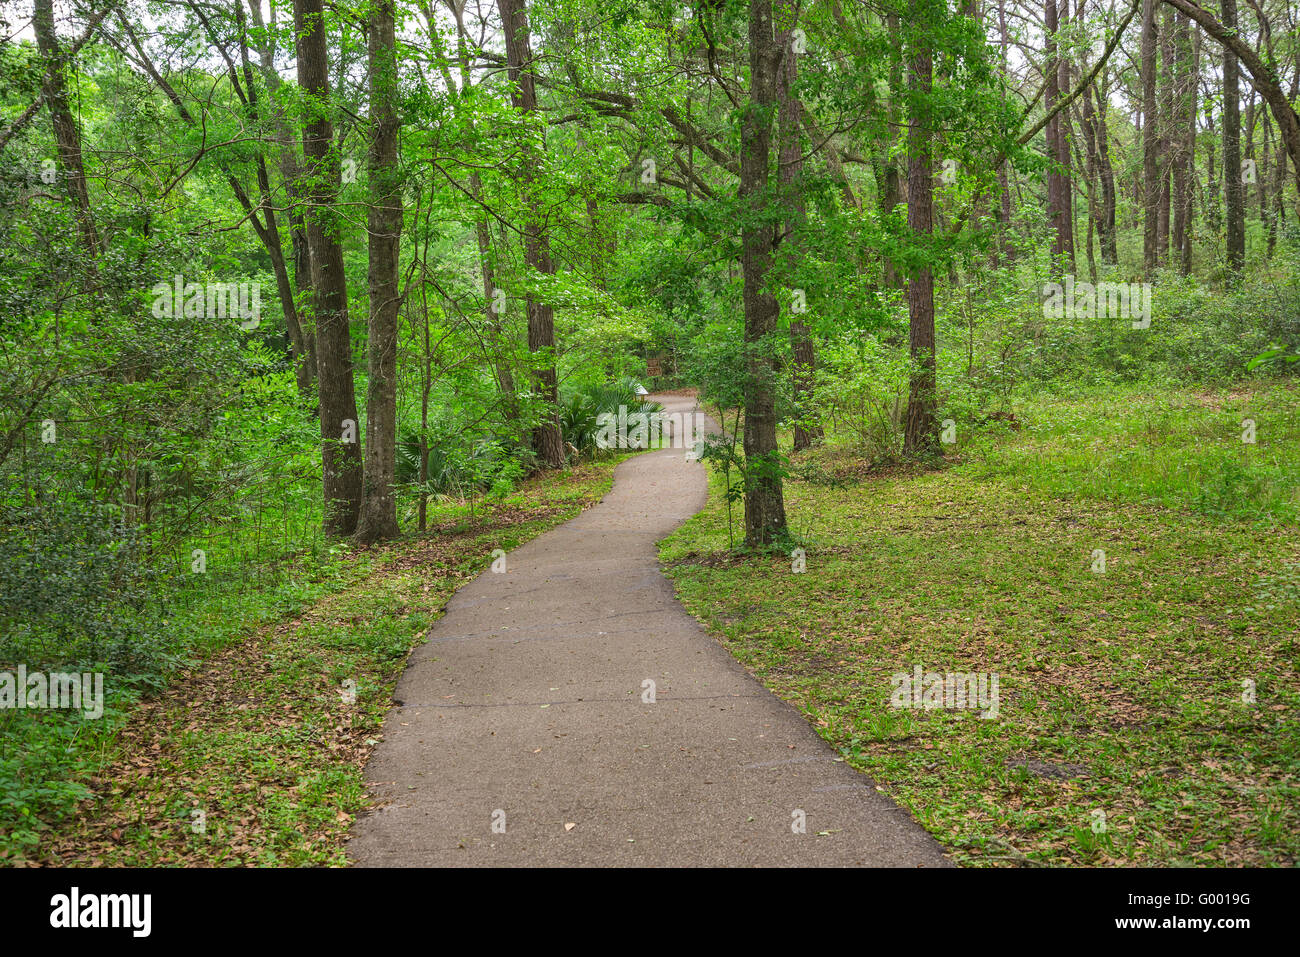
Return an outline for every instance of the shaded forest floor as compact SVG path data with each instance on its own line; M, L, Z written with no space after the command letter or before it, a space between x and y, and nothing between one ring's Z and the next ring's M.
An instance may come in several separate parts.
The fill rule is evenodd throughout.
M479 503L473 523L461 515L432 530L428 537L352 556L332 590L299 614L234 636L178 675L162 693L135 706L95 760L88 759L90 797L66 812L25 857L29 864L117 866L298 866L347 864L342 845L352 818L368 804L362 770L392 699L393 688L409 653L457 587L487 567L493 548L510 549L573 517L606 494L618 457L536 478L499 503Z
M1294 383L1228 391L1125 387L1014 403L1017 425L962 438L942 470L866 469L859 454L836 444L797 456L786 500L806 557L806 572L794 573L791 557L728 554L725 504L716 478L708 507L662 544L661 557L688 609L770 689L795 704L850 763L871 775L964 863L988 865L1290 865L1300 860L1300 688L1296 648L1300 619L1300 424ZM987 721L971 710L891 707L894 674L911 674L918 664L927 673L993 673L999 677L999 716ZM1256 421L1257 444L1240 441L1245 417Z

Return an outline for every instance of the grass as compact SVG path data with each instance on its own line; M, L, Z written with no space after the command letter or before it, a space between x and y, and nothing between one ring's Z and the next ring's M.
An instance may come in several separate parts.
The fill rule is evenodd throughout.
M353 817L368 804L362 769L391 705L391 693L407 657L457 586L485 569L495 548L509 550L572 517L607 492L618 457L532 479L504 500L478 505L473 521L449 503L432 510L430 536L383 549L346 555L329 579L299 586L298 613L287 616L271 590L240 595L241 610L218 600L192 612L194 663L176 675L163 692L138 703L120 703L114 723L97 722L97 738L78 742L76 762L64 762L66 780L76 788L41 806L35 841L9 843L10 863L112 866L301 866L346 864L343 841Z
M806 572L797 575L790 558L729 554L724 504L716 478L708 507L662 544L661 558L687 608L766 686L801 709L825 739L908 809L961 863L979 865L1294 865L1300 857L1300 684L1297 680L1297 626L1300 622L1300 436L1294 383L1218 392L1140 388L1039 396L1015 403L1021 431L981 432L959 426L961 441L942 470L865 470L853 450L834 444L806 455L786 488L788 513L806 554ZM975 709L892 707L893 677L918 667L924 672L997 675L998 717L984 720ZM1256 445L1240 442L1244 417L1256 420Z
M64 824L91 792L85 783L118 751L120 733L143 695L161 683L159 675L150 675L147 682L109 674L104 678L104 714L97 720L84 720L77 711L0 709L0 864L24 860L57 827ZM181 663L203 658L261 628L292 615L334 591L366 576L370 562L345 563L341 548L314 561L305 557L259 587L252 587L240 570L227 578L214 566L203 579L172 593L159 621L159 633L170 644L166 658ZM34 660L29 669L65 670L62 663Z

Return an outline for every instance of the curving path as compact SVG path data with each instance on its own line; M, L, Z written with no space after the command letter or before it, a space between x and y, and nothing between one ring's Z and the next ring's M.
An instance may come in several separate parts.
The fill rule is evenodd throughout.
M505 573L486 572L456 593L422 645L413 651L366 773L379 807L356 822L348 852L358 864L373 866L662 866L806 865L947 866L940 847L909 815L874 789L871 780L845 765L796 710L764 689L680 605L658 566L656 542L700 509L706 500L706 472L676 448L636 455L618 467L613 488L597 506L507 555ZM668 411L693 411L694 399L660 397ZM643 702L644 680L655 681L655 703ZM806 833L792 832L796 810L805 815Z

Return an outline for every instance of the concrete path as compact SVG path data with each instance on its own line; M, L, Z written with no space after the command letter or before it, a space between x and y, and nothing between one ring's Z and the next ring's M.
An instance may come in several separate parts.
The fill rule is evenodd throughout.
M871 780L843 764L796 710L765 690L683 609L658 567L656 543L701 508L707 495L704 466L687 460L680 448L636 455L616 469L614 487L598 506L507 555L505 573L487 572L457 592L423 644L413 652L367 773L380 808L356 821L348 851L358 864L373 866L638 866L837 865L947 866L940 847L902 810L874 789ZM668 411L693 411L695 401L666 396ZM654 704L644 701L647 678L655 683ZM802 815L805 833L792 829Z

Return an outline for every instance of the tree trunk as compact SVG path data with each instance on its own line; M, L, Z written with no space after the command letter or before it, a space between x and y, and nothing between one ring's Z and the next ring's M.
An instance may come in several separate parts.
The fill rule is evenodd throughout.
M1096 130L1099 170L1102 193L1102 217L1098 230L1103 263L1118 265L1117 230L1117 197L1114 172L1109 146L1109 134L1107 120L1107 110L1108 104L1102 91L1109 88L1105 78L1108 72L1103 70L1100 89L1094 86L1091 90L1095 103Z
M1015 255L1015 247L1011 240L1012 205L1007 161L1003 160L998 166L998 180L1000 197L999 216L1001 235L996 255L998 265L1011 262ZM1009 72L1008 55L1009 38L1006 19L1006 0L998 0L999 43L1000 65L1002 76L1005 82Z
M1257 179L1257 188L1256 192L1261 226L1266 228L1269 216L1268 209L1268 185L1271 167L1269 162L1272 149L1272 125L1266 110L1260 109L1260 124L1262 128L1262 143L1257 152L1259 165Z
M883 216L891 216L896 208L903 200L903 184L897 160L889 154L893 142L878 143L875 167L878 191L878 207ZM888 79L889 101L888 109L891 130L897 120L900 103L903 99L901 67L896 60L891 66ZM902 278L893 260L886 256L883 260L883 281L886 288L897 289L902 287ZM900 32L900 21L897 14L890 12L885 17L887 31L896 38Z
M1270 259L1273 254L1279 229L1285 218L1285 209L1283 198L1286 182L1287 155L1279 142L1275 151L1274 188L1274 205L1269 219L1267 252Z
M1143 96L1142 103L1143 183L1144 229L1143 258L1145 271L1149 276L1159 263L1160 167L1160 142L1157 109L1157 67L1158 29L1156 16L1159 0L1144 0L1143 6L1140 56Z
M904 440L904 454L930 458L939 454L940 447L936 409L936 353L933 272L928 266L920 266L909 279L907 290L910 353L912 365ZM914 236L927 237L932 233L933 163L931 152L931 135L923 109L914 106L908 129L908 226ZM916 101L924 103L932 89L933 67L931 50L926 39L917 37L909 58L909 82ZM1056 76L1055 69L1049 69L1049 75Z
M1101 249L1102 263L1112 263L1114 200L1113 172L1110 167L1108 149L1104 141L1104 127L1100 112L1094 110L1092 93L1096 87L1095 83L1081 95L1080 122L1086 150L1086 167L1088 179L1090 212L1088 253L1091 273L1095 276L1095 269L1092 265L1092 237L1095 230ZM1083 21L1083 0L1077 0L1076 20ZM1087 75L1089 68L1086 56L1080 64L1080 75Z
M368 212L368 278L369 292L367 416L362 505L357 532L359 541L372 542L395 538L401 533L396 514L396 404L398 323L400 304L399 271L401 229L403 225L402 175L398 155L400 120L397 113L398 88L394 0L371 0L368 36L369 86L371 137L369 171L371 202Z
M1235 283L1240 277L1245 261L1244 194L1240 145L1239 65L1237 55L1229 48L1225 48L1223 71L1223 148L1226 231L1226 254L1229 285ZM1236 0L1221 0L1224 28L1235 32L1237 25Z
M275 66L275 49L270 39L266 39L254 49L258 51L260 68L270 99L271 118L279 148L279 169L289 203L288 217L293 265L292 290L302 291L310 288L311 281L309 256L301 204L303 189L301 181L302 171L292 131L279 98L282 80ZM295 376L299 394L304 397L309 395L316 375L316 352L314 331L306 325L291 295L290 303L283 306L289 333L295 352ZM255 26L266 36L266 25L261 12L260 0L246 0ZM268 208L268 220L274 213ZM284 268L283 254L280 267Z
M1300 191L1300 117L1282 87L1278 75L1237 35L1235 0L1225 0L1225 19L1230 4L1234 26L1230 28L1192 0L1163 0L1183 12L1229 52L1234 56L1234 72L1238 62L1246 67L1256 88L1269 105L1290 158L1297 190Z
M348 317L346 279L339 235L340 224L332 209L341 183L340 163L333 142L326 34L321 0L294 0L298 79L304 98L303 150L306 164L308 212L305 218L312 279L312 304L316 318L320 421L323 453L324 530L327 535L346 536L355 533L360 506L362 469Z
M744 336L746 351L745 414L743 444L747 471L745 497L746 546L755 547L766 545L786 537L786 522L782 484L778 466L775 405L776 377L771 338L777 326L779 304L765 285L777 236L766 210L773 117L777 103L778 73L783 55L774 33L772 0L748 0L748 29L750 80L749 96L741 120L741 144L739 198L745 213L742 229L742 253Z
M1193 220L1194 153L1196 120L1195 104L1197 81L1189 20L1179 11L1176 18L1174 46L1177 66L1176 109L1178 127L1173 133L1172 141L1175 145L1174 164L1174 212L1173 247L1179 258L1180 273L1190 275Z
M479 257L480 275L485 301L484 315L487 324L492 333L492 345L494 352L492 359L494 373L505 407L506 416L513 422L517 422L520 414L514 380L508 358L500 355L507 343L506 333L496 309L497 299L495 295L496 288L492 256L490 228L485 216L476 219L475 233ZM471 193L477 200L481 195L482 189L479 175L475 172L469 176Z
M787 6L780 10L783 20L776 40L785 53L779 80L779 177L786 207L791 211L786 223L787 235L786 244L795 256L799 255L806 213L802 190L802 145L800 136L802 105L793 92L797 77L797 64L793 41L794 14ZM822 426L814 420L812 395L815 366L815 352L811 331L796 314L790 321L789 334L793 361L791 374L794 411L793 450L800 451L823 439Z
M482 181L476 169L468 175L469 195L476 209L475 234L479 257L479 269L484 298L484 317L489 334L485 357L492 366L500 394L505 418L513 427L519 423L521 414L509 357L509 341L501 319L497 297L490 227L484 207ZM470 40L465 25L464 6L451 2L447 3L456 25L456 59L459 70L459 86L453 78L450 67L450 59L445 53L439 32L441 28L432 7L421 1L419 7L426 21L429 41L447 89L458 91L458 97L453 102L453 108L459 116L462 103L467 102L473 83L469 53ZM522 429L517 429L522 444L529 441ZM473 118L465 115L464 120L473 128Z
M1074 137L1070 111L1064 108L1058 116L1057 162L1060 169L1061 183L1061 224L1063 231L1063 245L1072 271L1076 268L1076 247L1074 209L1074 186L1071 147ZM1071 67L1069 55L1060 54L1060 47L1058 43L1057 77L1059 97L1066 97L1071 88L1070 77ZM1069 0L1060 0L1059 24L1062 31L1069 23Z
M552 305L534 300L531 296L527 298L528 344L531 353L547 352L549 356L536 373L536 387L546 405L541 424L533 430L533 448L544 465L554 468L562 467L565 457L557 407L557 377L554 362L554 326ZM508 76L512 84L512 100L515 107L529 117L538 112L533 58L525 0L497 0L505 36ZM547 231L540 205L535 194L531 170L540 157L535 157L524 174L524 187L531 213L525 232L525 262L529 268L547 276L554 273Z
M1158 35L1161 65L1158 78L1159 114L1158 140L1160 144L1159 187L1160 191L1157 236L1157 259L1162 264L1168 263L1172 224L1172 180L1175 132L1174 113L1174 85L1176 81L1174 66L1173 8L1162 6L1160 11L1162 20Z
M1053 232L1051 251L1054 270L1074 268L1075 254L1073 234L1070 166L1065 111L1061 110L1050 119L1045 128L1047 155L1051 164L1047 176L1048 214ZM1059 54L1058 32L1069 15L1063 18L1058 4L1063 0L1044 0L1044 22L1046 49L1044 64L1045 93L1044 106L1050 115L1068 88L1067 60Z
M1083 140L1084 152L1081 162L1076 160L1076 166L1084 170L1084 179L1088 209L1087 229L1085 246L1091 281L1097 281L1097 272L1094 251L1094 239L1096 228L1102 217L1095 124L1091 115L1091 99L1083 96L1078 118Z
M56 34L53 0L35 0L32 24L40 53L47 66L42 91L50 116L55 138L59 174L74 210L82 245L86 252L91 273L95 273L95 263L100 251L99 240L93 218L83 164L80 132L68 101L64 73L63 53Z

